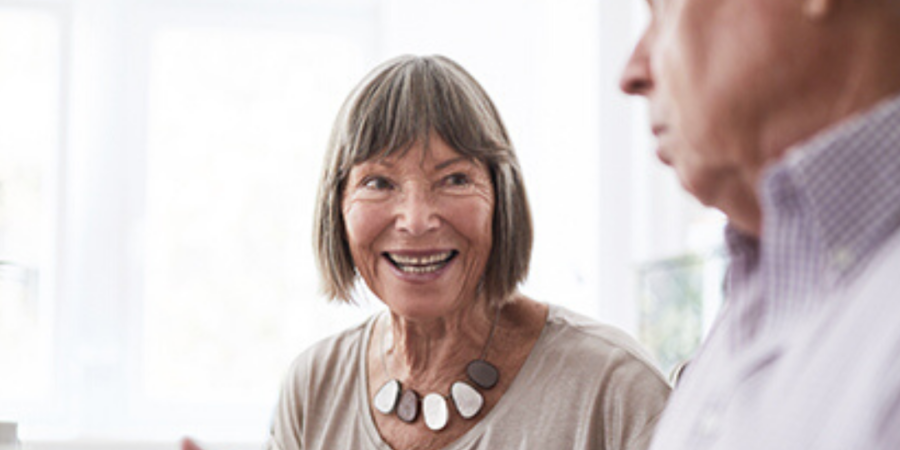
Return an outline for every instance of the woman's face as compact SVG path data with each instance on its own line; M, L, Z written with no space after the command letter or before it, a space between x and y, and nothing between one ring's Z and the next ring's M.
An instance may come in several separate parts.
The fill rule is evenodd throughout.
M462 156L433 133L426 152L423 143L416 143L404 156L364 162L352 167L341 202L348 240L355 266L371 290L395 313L408 318L424 320L439 318L474 301L478 285L483 276L492 245L492 221L494 206L494 191L487 168L481 163Z

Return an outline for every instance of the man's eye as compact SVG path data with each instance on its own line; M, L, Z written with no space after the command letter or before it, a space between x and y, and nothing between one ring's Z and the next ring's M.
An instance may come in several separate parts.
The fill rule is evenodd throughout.
M378 190L383 190L390 189L392 186L390 182L386 179L382 177L373 177L364 181L363 186L369 189Z
M449 186L464 186L470 184L470 179L466 174L462 173L457 173L450 175L445 178L445 184Z

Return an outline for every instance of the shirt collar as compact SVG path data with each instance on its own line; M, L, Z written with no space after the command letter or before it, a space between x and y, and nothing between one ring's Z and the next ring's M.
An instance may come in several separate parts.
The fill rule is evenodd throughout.
M884 240L900 226L900 96L882 102L867 112L845 121L819 134L809 141L790 150L784 160L770 168L763 176L760 191L764 216L799 213L807 216L815 228L809 232L816 232L828 259L827 263L843 277L851 274L865 262Z

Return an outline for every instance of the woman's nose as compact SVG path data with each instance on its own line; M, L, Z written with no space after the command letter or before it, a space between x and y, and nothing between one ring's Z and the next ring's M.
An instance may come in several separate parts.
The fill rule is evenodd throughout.
M435 200L431 194L422 190L412 190L403 195L397 207L396 227L401 231L414 236L423 235L438 228L440 224L439 209L436 204Z

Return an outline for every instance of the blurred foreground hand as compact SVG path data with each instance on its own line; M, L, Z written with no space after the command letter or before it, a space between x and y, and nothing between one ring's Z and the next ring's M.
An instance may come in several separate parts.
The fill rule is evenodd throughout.
M182 441L181 446L181 450L204 450L192 440L189 438L184 438Z

